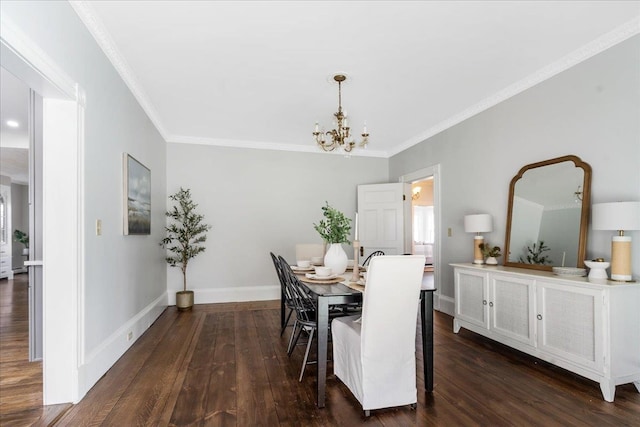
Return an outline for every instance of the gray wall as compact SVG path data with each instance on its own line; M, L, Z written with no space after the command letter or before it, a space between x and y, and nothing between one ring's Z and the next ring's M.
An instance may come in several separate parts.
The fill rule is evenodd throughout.
M442 222L441 295L453 299L453 270L448 264L454 262L469 262L472 258L471 236L464 233L463 215L479 212L494 215L494 231L485 235L485 240L504 247L509 182L523 165L569 154L575 154L592 166L592 203L640 199L640 35L634 37L514 97L392 157L389 165L391 182L403 175L436 164L441 164ZM589 226L587 258L603 257L610 260L610 239L614 232L592 231ZM633 272L640 275L640 231L628 233L633 236ZM446 227L452 227L453 237L446 237Z
M167 193L172 194L181 187L190 188L200 211L214 228L209 231L206 251L193 260L188 273L189 288L196 290L196 302L203 302L204 289L218 290L216 300L223 300L232 296L243 299L242 287L258 287L278 284L269 252L283 255L289 261L295 260L295 243L323 243L312 224L322 219L322 207L326 201L353 219L356 207L356 185L388 182L388 159L353 156L349 158L339 155L246 149L169 143L167 147ZM181 287L179 268L170 268L168 284L170 302L173 291ZM253 299L269 296L252 288ZM351 248L343 245L349 255Z

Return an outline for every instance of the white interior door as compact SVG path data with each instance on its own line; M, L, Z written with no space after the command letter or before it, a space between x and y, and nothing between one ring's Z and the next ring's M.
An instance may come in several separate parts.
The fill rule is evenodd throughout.
M359 185L357 189L357 200L359 220L359 239L361 247L361 259L365 258L374 251L381 250L387 255L397 255L411 252L410 227L405 227L405 222L410 225L411 208L410 183L390 183L385 184Z

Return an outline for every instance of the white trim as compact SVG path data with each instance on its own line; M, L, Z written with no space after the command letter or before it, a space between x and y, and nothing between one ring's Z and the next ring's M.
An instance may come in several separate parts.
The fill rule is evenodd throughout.
M106 339L99 344L86 358L86 362L81 365L79 369L79 378L80 396L84 396L88 391L115 363L135 342L163 312L167 306L167 291L160 296L119 328ZM131 338L128 337L129 333L133 334Z
M116 44L91 5L89 1L68 1L74 10L96 41L134 96L165 141L167 140L167 133L159 115L140 84L133 71L124 57L117 48Z
M438 301L438 306L437 310L451 316L455 316L455 302L454 298L449 297L441 295L437 295ZM434 307L435 305L435 298L434 300Z
M390 150L389 157L397 154L437 134L458 124L471 117L496 105L584 61L626 40L635 35L640 33L640 16L620 26L574 51L557 61L546 66L521 80L510 85L488 97L476 104L441 122Z
M441 265L442 253L441 248L442 244L441 217L442 208L441 197L441 165L437 164L400 176L399 182L410 183L422 179L433 176L433 192L434 214L434 238L435 238L433 255L434 259L433 263L434 267L434 284L436 288L434 300L434 308L440 310L439 301L443 299L440 295L441 291Z
M271 300L279 300L281 295L280 286L269 285L267 286L233 287L217 288L206 288L192 289L194 292L194 298L195 304L203 304L233 302L260 301ZM168 291L168 305L175 305L175 292Z
M227 147L285 151L294 152L301 152L340 155L344 156L389 158L388 153L384 151L371 150L367 148L356 148L350 153L346 153L340 149L330 152L325 152L311 141L308 145L291 144L243 140L221 139L202 137L196 137L171 135L167 138L167 142L173 143L192 144Z

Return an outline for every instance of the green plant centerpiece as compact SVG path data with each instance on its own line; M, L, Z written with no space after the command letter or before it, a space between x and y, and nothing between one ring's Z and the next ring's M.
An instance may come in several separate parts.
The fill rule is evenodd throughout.
M343 213L330 206L328 202L324 202L327 203L322 208L324 218L317 223L313 224L314 228L325 242L330 245L325 255L324 261L324 265L331 268L333 274L341 274L345 272L348 264L348 258L341 245L343 243L350 243L348 239L351 231L350 219L346 217Z
M187 291L187 270L190 259L205 251L205 246L201 245L208 239L206 233L212 226L203 223L204 215L196 213L197 204L192 201L190 190L181 187L179 191L168 197L175 204L164 214L170 219L170 223L165 227L166 235L159 245L168 250L171 254L165 258L167 263L172 267L180 267L183 277L183 291L176 292L176 307L182 311L191 309L194 302L193 291Z
M501 248L498 246L492 246L488 243L482 243L478 245L487 265L497 265L497 258L501 256Z
M538 245L534 242L531 248L529 245L527 248L527 254L525 257L519 256L519 262L524 263L540 265L544 265L552 263L548 255L543 255L544 252L550 251L550 248L543 243L545 242L541 240Z

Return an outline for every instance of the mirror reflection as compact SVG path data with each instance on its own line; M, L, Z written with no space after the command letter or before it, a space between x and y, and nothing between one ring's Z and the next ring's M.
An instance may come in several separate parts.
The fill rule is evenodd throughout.
M534 164L523 167L511 183L509 206L505 264L528 268L551 270L552 266L582 267L584 259L590 180L590 166L574 156L567 156L560 158Z

